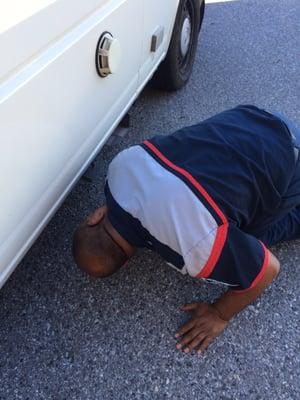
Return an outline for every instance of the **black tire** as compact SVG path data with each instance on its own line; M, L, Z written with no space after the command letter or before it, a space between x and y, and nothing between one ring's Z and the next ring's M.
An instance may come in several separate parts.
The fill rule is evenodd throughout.
M171 91L177 90L183 87L188 81L191 75L193 67L197 46L199 32L201 27L204 14L204 0L181 0L178 9L173 30L168 52L164 61L160 64L151 81L151 85L156 88ZM183 55L181 40L183 29L187 19L189 19L190 29L190 33L188 45L188 49Z

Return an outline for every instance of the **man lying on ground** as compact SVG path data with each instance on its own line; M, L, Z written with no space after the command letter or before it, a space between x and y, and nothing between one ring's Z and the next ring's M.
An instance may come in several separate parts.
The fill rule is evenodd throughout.
M174 268L193 277L224 284L229 288L214 304L198 302L182 306L183 311L192 311L192 318L178 330L175 336L179 339L177 347L188 353L195 349L200 353L223 331L230 319L260 295L279 273L280 263L268 248L276 243L300 237L300 168L297 143L300 143L300 131L285 117L251 106L244 105L221 113L196 125L184 128L168 136L156 136L119 153L110 164L105 189L106 205L95 210L80 226L74 234L73 249L74 258L80 268L95 277L106 277L118 271L134 254L137 248L143 247L155 250Z

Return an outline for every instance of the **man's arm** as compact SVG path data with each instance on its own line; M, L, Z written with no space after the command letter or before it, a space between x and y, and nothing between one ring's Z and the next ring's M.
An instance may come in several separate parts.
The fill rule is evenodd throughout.
M203 352L213 340L216 337L224 330L230 319L252 302L268 287L278 274L280 269L280 264L277 258L269 251L270 255L268 264L262 277L255 287L241 292L232 290L229 290L224 294L213 304L203 303L195 303L186 305L182 307L182 311L189 311L193 312L193 317L177 331L175 337L182 337L177 346L178 349L182 349L187 353L197 348L199 353Z
M263 276L256 286L251 289L246 290L241 292L229 290L215 302L213 306L215 307L219 314L222 319L228 321L235 315L252 302L259 297L262 292L266 289L277 276L279 272L280 268L280 264L277 258L269 251L270 255L269 259L269 263Z

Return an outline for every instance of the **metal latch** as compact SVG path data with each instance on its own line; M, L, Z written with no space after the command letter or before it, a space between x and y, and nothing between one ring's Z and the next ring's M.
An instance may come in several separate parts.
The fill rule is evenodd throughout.
M160 26L161 27L158 27L152 36L151 43L151 52L156 52L158 48L159 48L163 41L164 33L164 28Z

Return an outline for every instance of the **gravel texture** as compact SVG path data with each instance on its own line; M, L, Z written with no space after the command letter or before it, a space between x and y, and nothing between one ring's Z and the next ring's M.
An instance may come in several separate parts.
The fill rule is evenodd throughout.
M168 267L158 256L149 252L140 252L128 267L113 277L98 281L89 278L75 268L70 254L71 234L81 219L103 201L103 184L107 167L112 157L122 149L153 134L167 134L185 125L191 124L222 110L241 103L250 103L284 112L300 124L299 98L300 0L266 0L239 1L208 4L193 75L187 87L175 94L163 93L146 88L131 110L131 127L128 137L117 139L113 146L106 146L86 174L80 181L9 280L0 292L0 400L28 399L67 400L175 399L296 400L300 399L299 268L300 249L298 242L285 243L273 249L281 262L281 275L260 299L237 316L202 357L185 355L175 349L174 332L186 318L178 309L182 303L197 300L212 300L221 293L221 289L182 276Z

